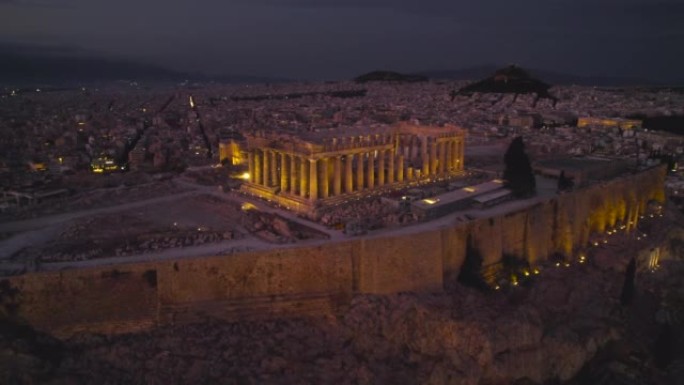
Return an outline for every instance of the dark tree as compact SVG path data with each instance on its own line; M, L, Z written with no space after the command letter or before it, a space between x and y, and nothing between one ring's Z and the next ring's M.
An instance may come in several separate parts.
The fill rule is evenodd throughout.
M536 182L529 158L526 154L522 137L518 135L510 144L504 156L505 169L503 176L507 187L511 189L516 197L528 197L534 195L536 191Z
M632 258L629 263L626 270L625 274L625 278L621 295L621 303L624 307L630 305L633 301L635 293L635 282L636 266L636 262L635 258Z
M15 316L18 310L19 306L19 297L20 293L19 289L11 286L9 280L2 280L0 283L0 319L5 318L10 318Z
M676 355L675 348L675 334L669 324L664 325L655 341L654 348L654 358L656 366L661 369L666 369Z
M563 171L562 170L558 180L557 189L559 191L567 191L571 190L574 186L574 183L572 179L565 176L565 172Z
M462 284L484 290L488 290L489 288L482 275L482 267L483 259L479 251L473 247L471 239L469 238L466 244L466 255L457 280Z

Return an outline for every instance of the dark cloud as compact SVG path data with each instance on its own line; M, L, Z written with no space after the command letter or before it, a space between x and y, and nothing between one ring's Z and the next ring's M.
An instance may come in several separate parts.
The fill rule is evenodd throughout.
M70 8L73 4L71 0L0 0L0 7L4 4L10 7L39 8Z
M664 76L676 76L684 61L679 52L684 42L684 1L632 0L481 0L477 2L446 0L134 0L23 0L21 4L68 4L69 8L23 7L15 5L21 0L0 0L1 13L0 34L7 41L73 46L172 66L178 69L292 77L321 78L350 77L359 72L379 68L413 71L429 69L452 69L483 64L513 63L572 72L618 72L641 76L653 70Z

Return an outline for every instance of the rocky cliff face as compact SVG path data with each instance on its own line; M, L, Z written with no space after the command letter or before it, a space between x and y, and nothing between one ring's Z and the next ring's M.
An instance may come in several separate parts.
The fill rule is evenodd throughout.
M527 285L489 293L484 293L457 285L450 292L438 294L400 294L380 296L367 295L357 296L343 315L314 319L295 319L230 323L214 321L191 325L160 328L150 332L106 337L83 334L66 341L61 360L51 372L51 380L30 377L30 367L12 367L14 378L26 379L17 383L93 384L98 383L194 384L198 383L273 384L309 383L314 384L506 384L523 378L538 384L553 379L568 380L608 341L619 337L623 331L619 297L623 274L614 270L601 271L593 265L576 265L570 267L548 268Z

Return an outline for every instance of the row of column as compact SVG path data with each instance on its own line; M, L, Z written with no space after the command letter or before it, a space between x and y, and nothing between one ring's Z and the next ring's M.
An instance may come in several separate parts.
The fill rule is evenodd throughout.
M445 138L413 137L412 138L400 140L397 144L398 152L403 154L412 163L421 165L421 171L423 175L434 175L463 169L463 156L464 152L463 140L460 138Z
M462 148L458 148L458 142L445 142L433 143L429 153L424 154L422 170L410 166L411 162L406 162L404 154L396 154L394 149L385 149L362 153L353 153L318 159L305 157L268 150L251 150L248 155L250 182L269 187L279 187L281 192L286 192L313 200L382 186L406 180L412 180L435 174L451 172L462 169Z

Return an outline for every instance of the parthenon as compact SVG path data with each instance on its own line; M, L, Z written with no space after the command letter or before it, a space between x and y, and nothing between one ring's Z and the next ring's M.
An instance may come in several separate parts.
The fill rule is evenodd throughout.
M453 125L435 126L425 126L402 123L398 125L375 127L361 131L357 129L312 132L297 136L270 132L258 132L247 136L249 179L241 188L243 192L271 200L294 211L310 214L317 205L341 202L351 197L360 196L378 191L404 187L410 183L459 175L463 171L464 130Z

